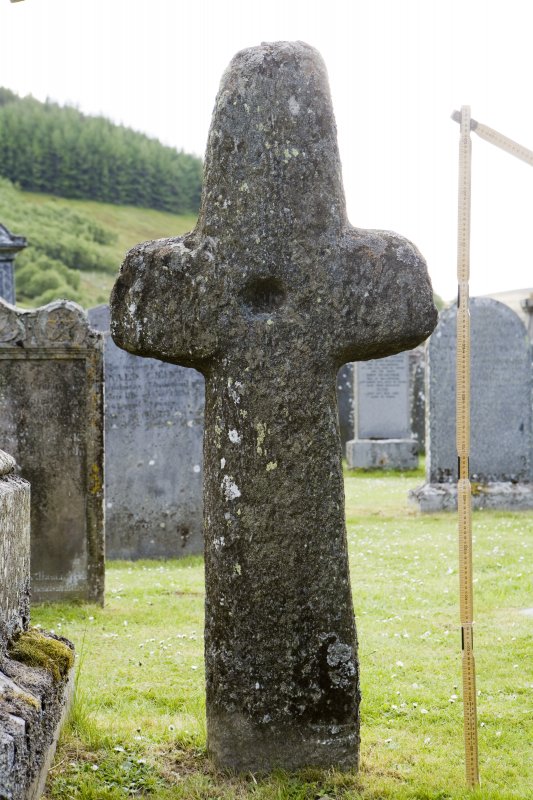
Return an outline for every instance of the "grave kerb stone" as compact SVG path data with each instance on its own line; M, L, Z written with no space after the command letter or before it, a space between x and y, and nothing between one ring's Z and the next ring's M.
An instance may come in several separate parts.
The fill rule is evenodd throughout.
M55 680L46 669L21 663L13 658L11 647L29 628L30 536L30 485L15 473L15 459L0 450L0 784L0 796L12 800L37 800L43 792L47 773L53 757L60 729L68 711L72 697L74 684L73 670L61 680ZM50 636L42 632L38 636L50 640Z

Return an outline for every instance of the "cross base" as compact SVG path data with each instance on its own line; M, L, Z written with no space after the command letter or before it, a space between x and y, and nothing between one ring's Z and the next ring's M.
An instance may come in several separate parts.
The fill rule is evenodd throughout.
M243 716L236 714L211 715L208 719L208 751L216 766L238 772L270 772L276 769L295 771L305 767L336 768L343 770L358 768L359 734L356 725L319 725L307 724L297 725L292 719L289 727L272 723L259 726Z

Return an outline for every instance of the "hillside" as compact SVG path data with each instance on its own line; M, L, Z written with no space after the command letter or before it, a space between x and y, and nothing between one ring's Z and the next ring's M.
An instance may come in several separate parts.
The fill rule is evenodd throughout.
M18 306L35 307L59 298L73 299L86 308L106 302L125 252L140 241L181 234L195 226L196 215L180 215L148 209L82 200L70 200L37 193L24 192L14 187L9 181L0 178L0 222L13 232L28 238L29 246L17 256L15 275Z
M0 175L15 182L24 190L46 192L57 196L152 208L178 213L193 213L199 208L202 174L202 163L200 158L164 145L157 140L112 122L104 117L87 116L75 108L50 102L42 103L29 96L22 99L9 90L0 87Z

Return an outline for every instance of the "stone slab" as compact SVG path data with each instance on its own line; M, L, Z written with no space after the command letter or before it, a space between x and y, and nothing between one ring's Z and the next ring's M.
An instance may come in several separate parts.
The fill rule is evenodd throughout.
M29 619L29 601L30 589L29 580L30 558L30 488L29 483L12 472L15 462L0 450L0 656L2 655L8 642L17 633L25 628Z
M407 352L402 352L386 358L359 362L356 366L355 380L356 394L356 439L412 439L409 370L409 356Z
M203 458L202 450L204 403L204 377L195 370L151 359L144 359L117 348L109 334L109 307L104 305L88 310L90 324L103 333L105 338L105 440L106 558L113 559L174 558L203 552L203 505L202 498Z
M347 363L337 372L337 401L341 444L343 456L346 456L346 446L347 442L353 439L355 434L354 426L355 424L355 400L353 383L354 379L353 375L355 367L353 363Z
M0 797L10 800L39 800L44 790L48 771L52 763L61 729L69 713L74 693L74 668L65 679L56 682L47 670L22 664L5 657L0 662Z
M31 584L33 601L76 599L103 603L104 579L103 452L103 364L101 335L90 329L86 316L80 307L68 301L58 301L33 311L25 311L0 301L0 439L19 464L21 476L31 482Z
M472 508L477 509L510 510L510 511L529 510L533 509L533 483L526 483L514 484L510 482L493 482L485 484L474 485L472 496ZM422 512L457 511L457 489L455 483L426 484L409 492L409 500L418 506Z
M471 429L470 468L471 480L478 483L510 482L516 483L533 481L532 446L532 381L530 344L523 323L509 307L492 298L471 298ZM427 461L427 482L431 484L456 481L457 464L455 411L456 306L441 312L438 326L429 342L428 381L429 446Z
M411 417L411 426L412 436L416 441L418 445L418 453L421 454L425 453L425 445L426 433L425 429L426 421L425 407L426 403L425 376L426 347L422 346L413 350L409 351L410 389Z
M347 464L350 469L360 468L367 469L398 469L403 470L416 469L418 465L418 446L416 441L412 439L402 439L368 440L357 439L347 443L346 452Z

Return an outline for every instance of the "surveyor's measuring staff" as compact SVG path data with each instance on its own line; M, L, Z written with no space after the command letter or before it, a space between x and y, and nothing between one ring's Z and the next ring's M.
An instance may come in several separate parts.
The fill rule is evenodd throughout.
M461 627L465 757L466 777L469 787L479 785L475 667L473 651L473 612L471 487L469 477L470 419L470 338L469 281L470 219L471 191L471 131L470 109L466 106L461 109L461 124L459 170L457 274L458 280L456 390L456 440L458 456L458 475L457 490L459 549L460 617Z
M470 129L483 139L500 148L532 166L533 166L533 151L528 149L509 138L491 128L476 121L470 118ZM451 116L456 121L461 123L461 112L455 111Z
M463 699L464 707L464 729L467 782L472 788L479 784L475 668L473 650L472 532L471 491L469 476L470 418L470 346L469 279L470 209L471 195L471 148L470 131L474 131L480 137L533 166L533 152L489 127L470 118L470 108L465 106L459 112L455 111L451 117L461 125L459 170L458 254L457 364L456 369L457 395L457 424L458 477L459 553L460 615L462 638Z

